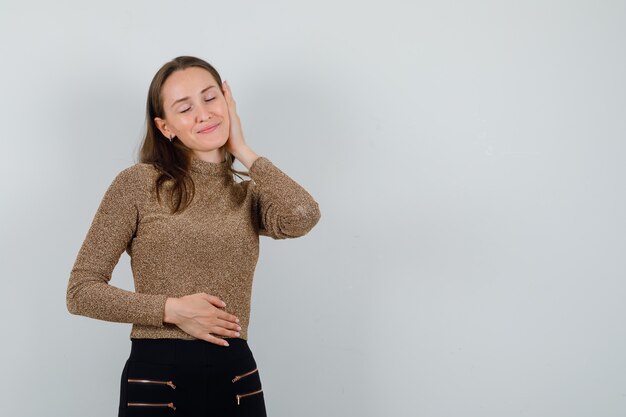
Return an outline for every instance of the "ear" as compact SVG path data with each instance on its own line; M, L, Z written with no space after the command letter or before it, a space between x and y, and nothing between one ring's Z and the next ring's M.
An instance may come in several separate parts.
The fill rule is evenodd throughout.
M161 132L163 135L169 139L172 134L169 130L165 121L165 120L162 119L158 117L154 117L154 121L157 127Z

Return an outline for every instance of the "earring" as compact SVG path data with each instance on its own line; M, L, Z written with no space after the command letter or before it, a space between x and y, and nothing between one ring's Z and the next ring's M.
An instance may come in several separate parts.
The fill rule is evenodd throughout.
M173 135L168 137L170 138L169 139L170 143L172 143L173 139Z

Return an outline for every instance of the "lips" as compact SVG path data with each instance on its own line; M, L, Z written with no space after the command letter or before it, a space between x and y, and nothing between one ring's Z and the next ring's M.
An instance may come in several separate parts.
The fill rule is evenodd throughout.
M206 127L198 132L199 133L208 133L213 131L218 125L219 127L219 123L216 124L211 126Z

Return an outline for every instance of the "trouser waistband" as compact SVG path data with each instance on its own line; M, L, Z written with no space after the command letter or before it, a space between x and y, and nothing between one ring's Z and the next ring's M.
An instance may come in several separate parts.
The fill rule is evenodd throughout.
M246 339L236 338L225 338L228 342L230 346L221 346L204 340L168 339L141 339L131 338L131 351L129 360L144 361L167 364L190 364L207 365L235 359L250 352Z

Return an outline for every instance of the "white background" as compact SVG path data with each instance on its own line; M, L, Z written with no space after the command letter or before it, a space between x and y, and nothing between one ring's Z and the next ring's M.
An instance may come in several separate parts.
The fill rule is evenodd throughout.
M120 170L135 163L144 123L144 107L149 82L160 65L177 55L196 55L212 63L231 84L248 144L309 190L319 203L323 218L305 238L283 241L261 239L261 254L255 277L249 343L261 368L268 416L424 416L429 417L626 416L625 262L626 4L622 1L348 1L176 2L172 1L24 2L0 1L0 72L2 344L1 413L8 416L117 416L120 374L130 349L130 324L111 323L68 314L64 300L70 270L105 189ZM133 290L128 256L123 253L110 284Z

